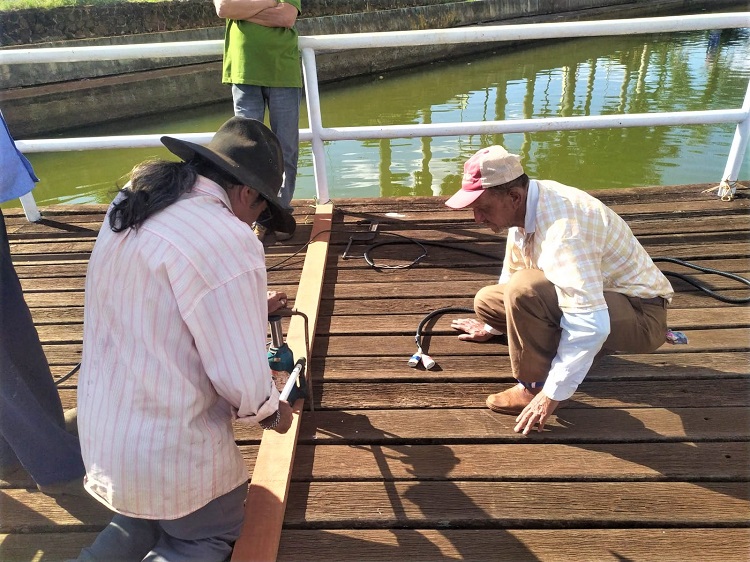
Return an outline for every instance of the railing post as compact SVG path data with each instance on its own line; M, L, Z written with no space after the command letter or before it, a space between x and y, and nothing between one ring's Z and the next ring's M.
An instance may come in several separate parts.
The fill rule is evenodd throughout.
M41 218L41 214L38 208L34 198L32 192L29 192L19 198L24 211L26 217L28 221L33 222L38 222Z
M320 105L319 89L315 56L315 51L311 48L302 48L303 75L305 84L305 95L309 122L312 134L312 141L313 169L315 178L317 199L317 204L325 204L330 202L325 161L325 150L322 138L322 121Z
M736 190L736 184L745 153L746 153L750 139L750 81L749 81L742 109L745 114L744 120L738 123L736 129L730 149L727 161L720 185L717 188L717 195L724 200L730 200L734 197Z

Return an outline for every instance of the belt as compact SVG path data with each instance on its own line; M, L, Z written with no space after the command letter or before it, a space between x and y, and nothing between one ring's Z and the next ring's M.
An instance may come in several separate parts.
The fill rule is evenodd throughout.
M652 298L645 299L641 298L640 300L642 304L656 305L660 306L664 306L666 299L665 299L661 297L654 297Z

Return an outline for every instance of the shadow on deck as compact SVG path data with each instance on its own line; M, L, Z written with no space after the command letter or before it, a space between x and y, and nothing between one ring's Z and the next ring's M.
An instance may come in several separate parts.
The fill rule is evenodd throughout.
M438 363L436 370L410 369L405 363L414 350L414 331L425 313L447 306L471 307L475 290L498 279L502 246L497 237L472 222L469 212L448 211L437 197L336 201L311 363L316 412L303 412L277 559L310 561L427 560L748 560L750 538L750 308L714 300L683 281L671 278L676 291L669 317L671 328L687 333L689 345L663 347L651 355L618 355L604 358L544 432L526 437L514 433L512 417L494 414L484 407L485 396L512 385L506 347L500 343L459 343L449 325L456 314L446 314L430 326L429 352ZM101 220L102 207L60 207L45 211L45 224L27 224L20 213L6 213L15 264L55 376L60 377L77 363L81 349L83 286L87 259ZM750 277L750 197L727 203L699 192L705 185L596 192L598 196L626 219L651 256L677 258ZM98 505L64 505L33 490L29 479L2 483L0 557L4 560L59 560L76 554L110 518ZM412 269L374 269L359 257L370 242L354 242L350 249L356 259L341 258L351 235L368 231L368 220L380 223L376 242L400 239L395 235L448 244L450 248L428 247L428 256ZM301 202L297 213L303 223L294 239L268 250L269 268L292 255L310 235L312 207ZM304 258L295 256L269 273L269 284L295 296ZM369 255L379 265L406 265L422 252L414 244L375 247ZM747 298L749 291L728 279L694 274L722 296ZM237 426L236 438L253 470L261 432ZM60 386L64 406L75 405L75 377ZM467 247L498 255L497 262L466 252ZM658 263L664 270L687 273L681 265Z

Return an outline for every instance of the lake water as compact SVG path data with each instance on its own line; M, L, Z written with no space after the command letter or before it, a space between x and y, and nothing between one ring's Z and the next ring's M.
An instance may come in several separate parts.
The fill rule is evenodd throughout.
M544 117L740 108L750 77L750 33L748 29L639 36L582 39L535 43L511 52L503 51L325 86L320 94L324 126L342 126L456 122ZM449 195L458 190L463 162L480 147L497 143L522 156L524 166L531 177L553 179L585 189L719 182L723 171L735 128L732 124L704 126L650 127L517 134L335 142L326 144L330 196L334 198L416 195ZM115 187L135 164L149 157L172 157L165 149L132 149L84 152L31 154L30 159L41 180L34 192L38 204L110 202ZM226 102L202 108L67 132L68 137L128 134L199 132L213 131L233 113L229 88ZM310 143L302 143L296 198L314 198L315 192ZM750 162L746 157L739 179L749 179ZM303 102L301 127L308 127Z

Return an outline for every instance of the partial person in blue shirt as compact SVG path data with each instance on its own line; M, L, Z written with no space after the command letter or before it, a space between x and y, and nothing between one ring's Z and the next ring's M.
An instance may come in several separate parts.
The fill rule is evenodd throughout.
M83 485L84 468L77 437L66 430L62 405L18 278L11 259L9 242L4 217L0 209L0 478L8 480L21 475L24 468L42 492L53 495L61 494L86 495ZM29 162L16 147L1 112L0 114L0 203L20 197L31 191L38 180Z

